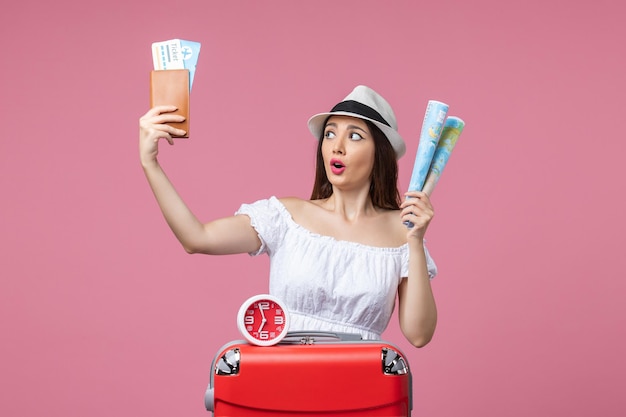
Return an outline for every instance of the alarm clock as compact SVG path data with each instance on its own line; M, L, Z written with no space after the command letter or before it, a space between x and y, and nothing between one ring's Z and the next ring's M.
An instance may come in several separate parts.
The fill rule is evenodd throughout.
M270 346L278 343L285 337L289 328L289 313L284 303L277 298L268 294L261 294L250 297L240 307L237 318L237 326L244 337L249 343L260 346Z

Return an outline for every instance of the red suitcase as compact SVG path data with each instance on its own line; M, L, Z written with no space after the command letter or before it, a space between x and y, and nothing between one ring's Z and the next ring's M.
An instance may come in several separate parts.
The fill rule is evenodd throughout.
M240 341L231 342L219 350L212 363L210 382L205 395L205 407L216 416L286 416L290 415L353 416L409 416L412 408L412 396L411 375L407 362L399 348L385 341L357 341L354 335L298 332L289 334L277 345L268 347L256 346Z

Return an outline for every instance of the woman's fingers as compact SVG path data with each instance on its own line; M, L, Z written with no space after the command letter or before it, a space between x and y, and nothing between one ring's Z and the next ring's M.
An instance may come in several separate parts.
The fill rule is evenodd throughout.
M410 207L416 208L420 210L428 211L432 211L432 205L429 198L427 194L422 192L408 192L404 194L407 198L401 203L400 208L403 210Z
M401 204L401 218L403 222L411 222L413 226L410 233L417 233L418 230L425 230L434 215L434 211L429 198L427 194L423 192L414 191L405 193L406 199Z
M145 139L158 139L163 138L173 145L172 136L181 136L187 133L183 130L169 125L166 123L179 123L185 121L185 116L174 114L171 112L176 111L177 106L164 105L162 106L156 106L152 108L140 118L139 122L142 135Z
M151 109L139 119L140 123L140 126L146 127L150 127L150 125L158 124L173 123L179 123L185 120L185 116L171 113L177 109L175 106L158 106Z
M177 107L173 105L159 105L161 106L156 106L149 109L141 118L148 118L152 117L157 116L164 113L169 113L173 112L177 110Z

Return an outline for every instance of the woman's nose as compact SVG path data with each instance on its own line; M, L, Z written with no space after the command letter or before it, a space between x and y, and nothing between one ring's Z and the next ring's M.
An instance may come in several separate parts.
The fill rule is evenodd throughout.
M344 154L345 149L344 148L344 139L337 137L333 143L333 153L340 154Z

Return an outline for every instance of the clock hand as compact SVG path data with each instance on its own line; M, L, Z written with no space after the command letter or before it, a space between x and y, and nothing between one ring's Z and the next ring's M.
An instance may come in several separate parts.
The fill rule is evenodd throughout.
M265 318L266 317L263 317L261 323L259 327L258 332L262 332L261 331L267 321Z
M259 309L261 314L262 320L258 330L258 332L262 332L261 331L267 321L265 316L264 311L263 305L259 305Z

